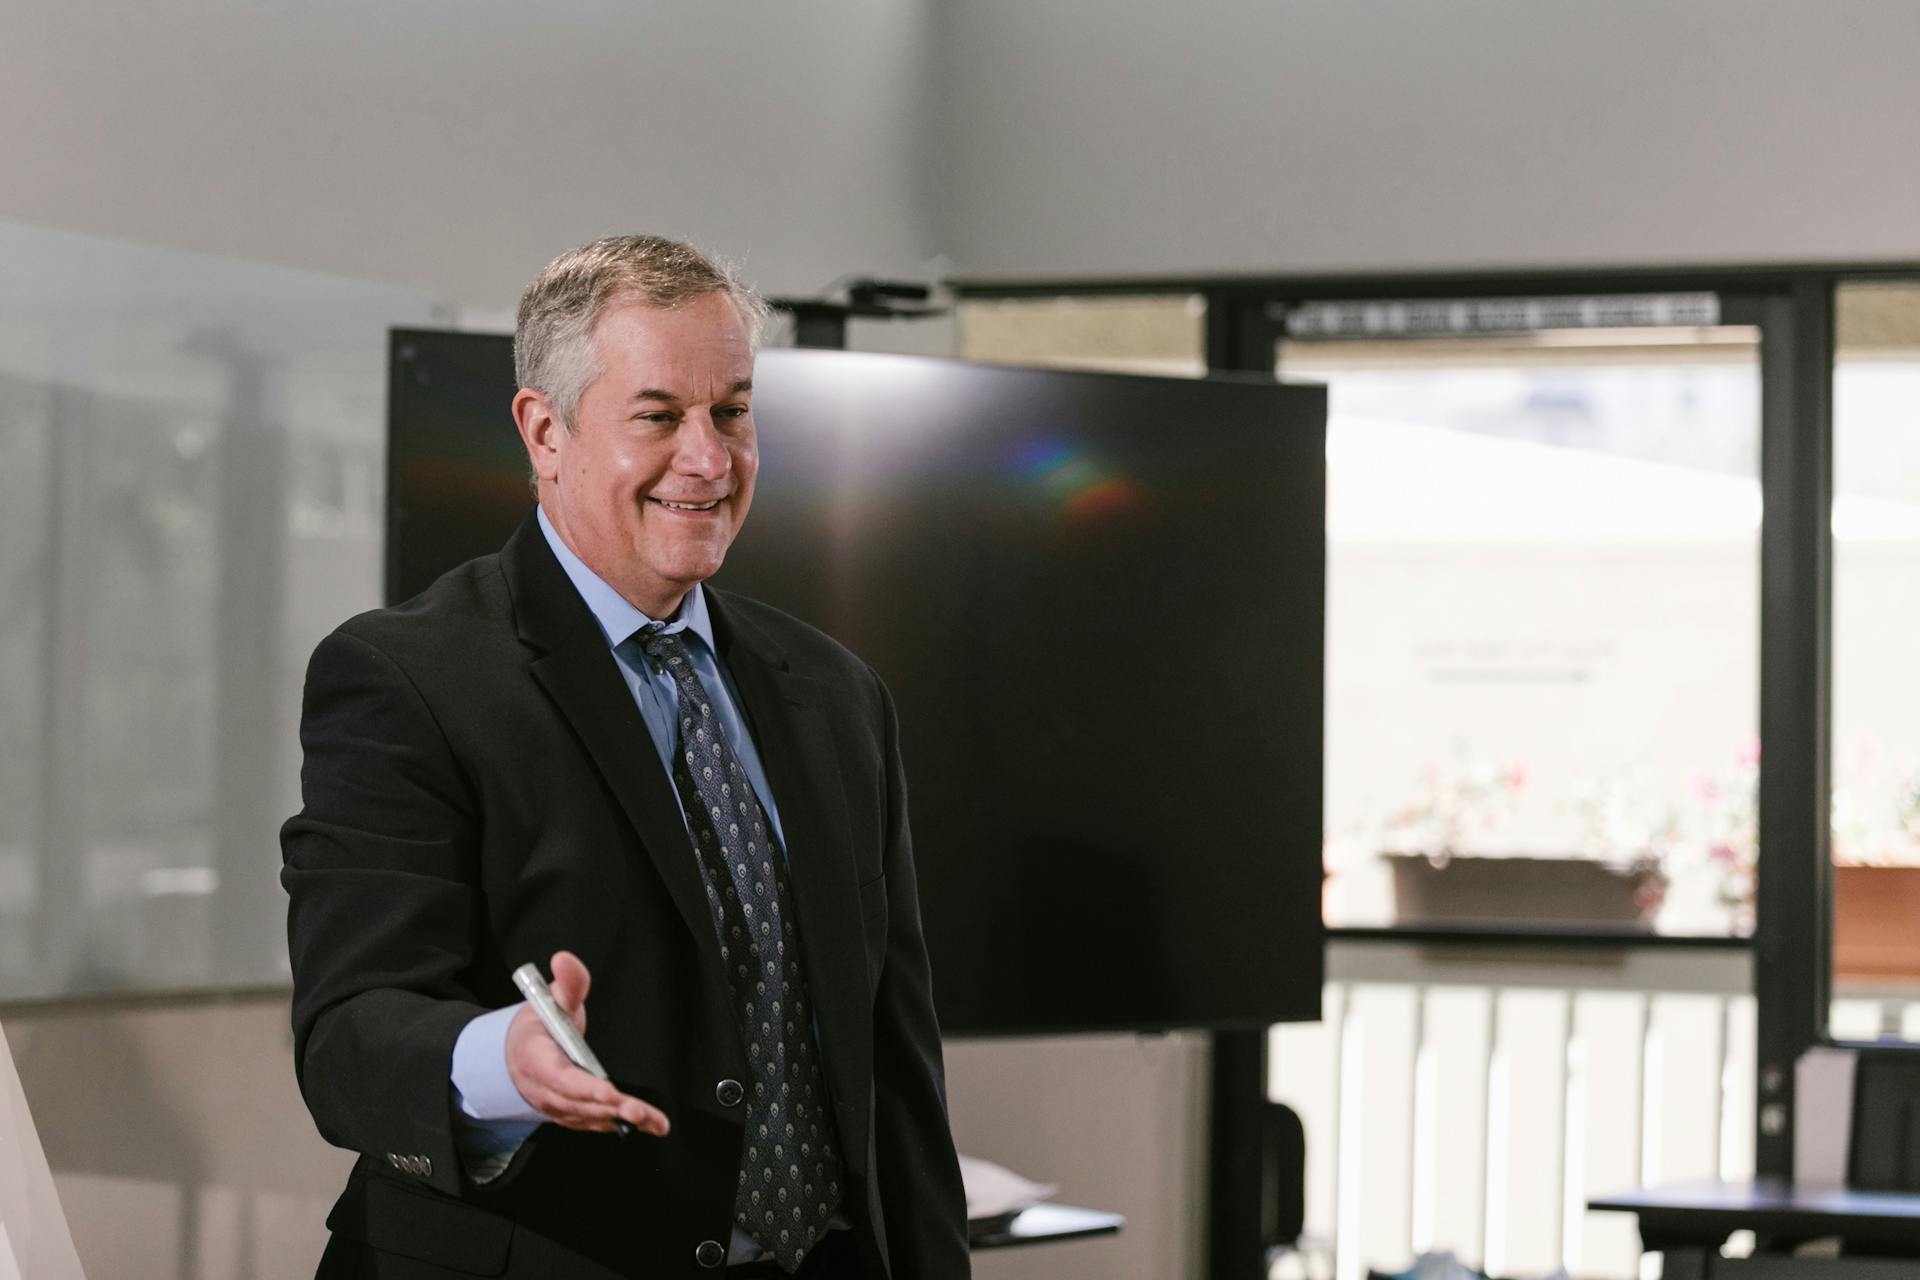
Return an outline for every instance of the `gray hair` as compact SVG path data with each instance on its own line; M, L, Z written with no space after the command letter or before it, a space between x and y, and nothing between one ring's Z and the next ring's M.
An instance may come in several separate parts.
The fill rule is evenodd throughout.
M598 355L593 339L596 326L610 304L633 301L665 309L718 291L726 294L746 327L750 344L757 350L770 308L763 298L737 276L731 264L709 258L691 245L651 234L607 237L562 254L547 265L520 299L513 345L518 385L541 392L557 410L564 426L571 432L582 394L600 374Z

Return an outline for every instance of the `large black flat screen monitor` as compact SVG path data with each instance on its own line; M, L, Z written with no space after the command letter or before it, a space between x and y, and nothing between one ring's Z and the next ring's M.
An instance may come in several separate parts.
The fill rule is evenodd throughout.
M1322 973L1321 870L1324 529L1324 392L1269 383L1069 373L840 352L767 350L756 365L755 411L762 462L752 513L715 584L758 597L830 632L877 668L898 703L923 907L943 1027L961 1033L1237 1026L1318 1017ZM402 600L457 562L496 549L530 508L525 459L508 415L514 384L507 338L406 331L393 335L388 597Z

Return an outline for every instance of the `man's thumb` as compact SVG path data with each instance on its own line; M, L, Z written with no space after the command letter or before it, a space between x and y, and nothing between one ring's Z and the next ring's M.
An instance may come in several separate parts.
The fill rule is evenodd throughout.
M551 960L552 983L551 987L556 1003L584 1030L585 1011L584 1006L590 984L590 975L584 963L571 953L563 950L555 953Z

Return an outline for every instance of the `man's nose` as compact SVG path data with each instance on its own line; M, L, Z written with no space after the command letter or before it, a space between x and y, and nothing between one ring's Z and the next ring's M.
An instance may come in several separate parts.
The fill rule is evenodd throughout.
M695 409L684 418L676 435L675 467L681 473L707 478L721 478L731 469L731 458L722 438L709 414Z

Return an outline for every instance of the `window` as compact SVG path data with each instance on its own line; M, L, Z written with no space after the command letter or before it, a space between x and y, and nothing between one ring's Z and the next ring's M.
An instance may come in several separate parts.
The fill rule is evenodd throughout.
M1916 634L1920 634L1920 282L1881 281L1843 284L1837 291L1834 420L1832 740L1833 980L1830 1031L1840 1039L1871 1039L1884 1034L1920 1040L1920 1004L1907 1002L1920 986L1920 664L1914 660Z
M1514 336L1292 337L1279 344L1280 376L1330 386L1326 809L1328 924L1531 924L1717 935L1750 931L1757 761L1759 394L1757 331L1742 326L1544 328ZM1324 308L1293 309L1290 332L1327 328ZM1552 313L1561 300L1521 300Z

